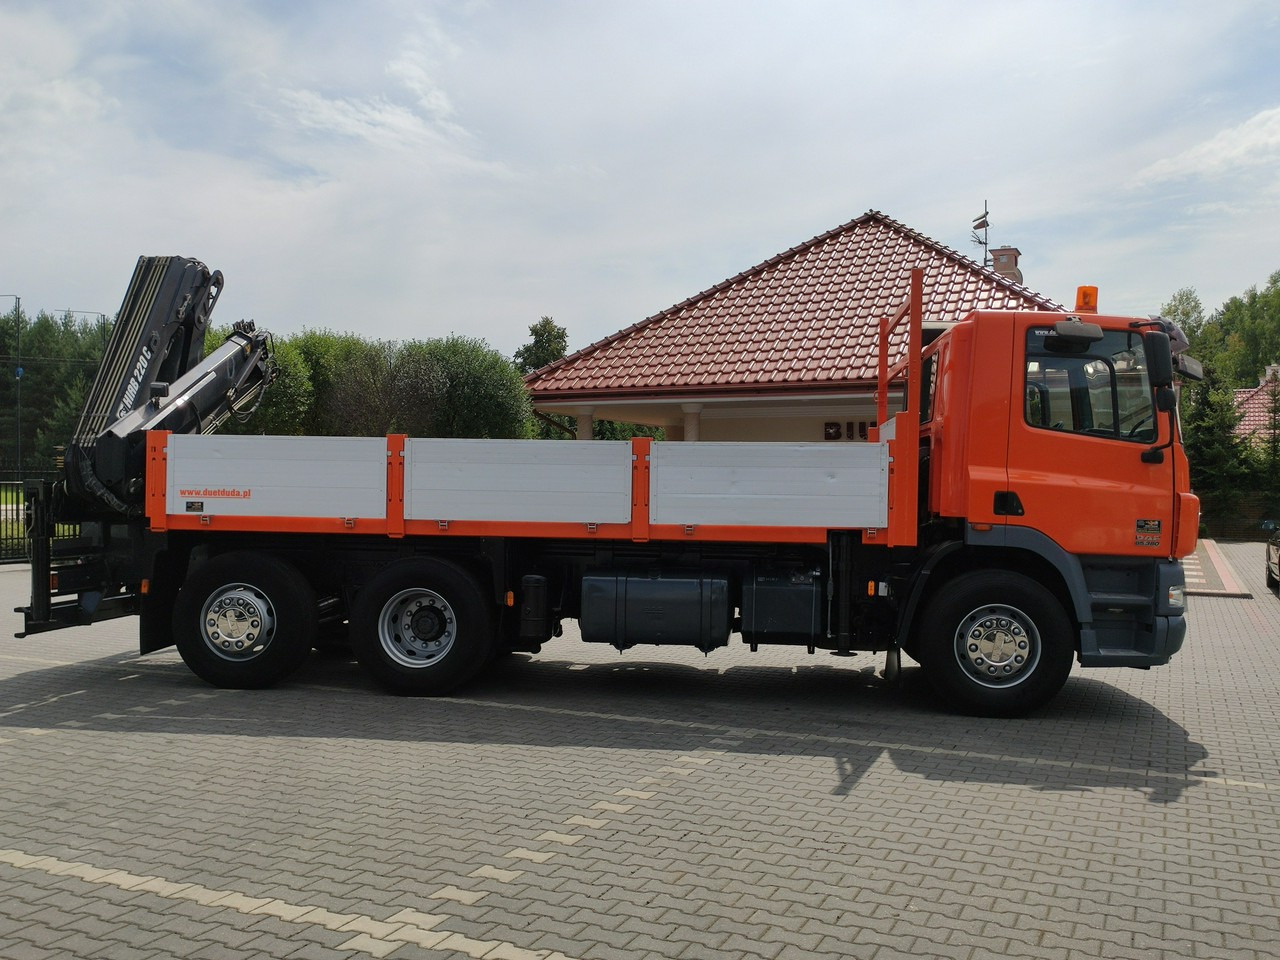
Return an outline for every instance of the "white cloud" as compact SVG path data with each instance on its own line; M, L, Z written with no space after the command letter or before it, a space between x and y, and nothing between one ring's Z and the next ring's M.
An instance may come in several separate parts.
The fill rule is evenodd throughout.
M1138 173L1137 180L1138 185L1155 184L1190 177L1219 178L1241 170L1266 166L1274 176L1278 172L1275 165L1280 161L1280 107L1273 107L1259 112L1237 126L1219 131L1210 138L1173 157L1157 161Z
M287 113L296 124L305 129L366 141L370 147L400 147L421 145L433 139L422 118L410 110L382 99L358 100L347 98L332 99L308 90L283 91L280 96L282 114Z

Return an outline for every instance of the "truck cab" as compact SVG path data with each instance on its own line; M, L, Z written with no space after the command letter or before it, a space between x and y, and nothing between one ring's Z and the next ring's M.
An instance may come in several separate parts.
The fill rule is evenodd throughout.
M1169 324L1081 312L1073 317L1045 313L977 311L938 337L924 352L922 363L920 512L922 545L935 544L928 573L945 584L966 567L1003 570L1041 585L1060 601L1075 635L1075 654L1081 665L1147 667L1163 664L1181 647L1186 630L1182 558L1195 549L1199 500L1190 492L1188 464L1180 441L1173 382L1175 364ZM959 640L957 656L969 674L995 688L1013 685L1021 671L979 655Z

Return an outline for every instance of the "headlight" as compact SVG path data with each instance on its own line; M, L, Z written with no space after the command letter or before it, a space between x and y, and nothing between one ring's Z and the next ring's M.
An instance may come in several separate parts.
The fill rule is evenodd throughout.
M1169 586L1167 602L1169 607L1176 608L1181 608L1185 606L1185 587L1181 585Z

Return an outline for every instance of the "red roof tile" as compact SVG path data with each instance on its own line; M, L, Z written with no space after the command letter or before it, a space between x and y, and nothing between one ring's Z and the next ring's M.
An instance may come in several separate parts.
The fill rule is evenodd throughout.
M907 296L910 268L924 267L924 321L955 321L974 309L1063 310L1062 306L1039 295L878 212L872 211L527 376L535 402L646 396L830 390L864 385L876 379L876 343L879 320L895 311Z
M1237 409L1243 416L1234 429L1234 433L1239 437L1261 441L1266 433L1270 420L1271 387L1276 381L1263 381L1259 386L1234 390L1234 402Z

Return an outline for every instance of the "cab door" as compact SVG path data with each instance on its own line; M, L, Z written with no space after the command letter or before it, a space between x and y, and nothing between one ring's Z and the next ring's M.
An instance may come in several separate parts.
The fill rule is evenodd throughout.
M1011 418L1008 455L1009 493L1006 499L1008 523L1038 529L1074 555L1170 556L1173 552L1174 520L1173 456L1143 457L1144 452L1170 439L1171 417L1158 415L1147 372L1141 332L1123 328L1104 329L1101 339L1088 342L1058 337L1051 324L1030 324L1023 335L1023 377L1014 376L1015 405L1022 415Z

